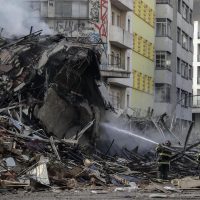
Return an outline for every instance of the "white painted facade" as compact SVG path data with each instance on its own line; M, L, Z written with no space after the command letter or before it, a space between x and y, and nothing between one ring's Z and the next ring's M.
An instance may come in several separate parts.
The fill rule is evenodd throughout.
M198 89L200 92L200 76L198 76L198 67L200 67L200 38L199 31L200 25L198 21L194 21L194 31L193 46L194 50L193 59L193 96L198 95ZM200 109L198 109L198 107L200 108L200 102L198 102L198 98L193 97L193 108L193 112L197 112L200 113Z
M107 81L110 87L110 94L117 109L119 113L122 113L126 108L130 106L131 99L132 93L132 72L131 65L132 67L132 52L133 44L132 19L133 11L132 13L133 5L133 1L131 0L124 1L118 0L109 0L108 30L109 34L108 41L108 55L112 55L113 53L117 56L118 52L121 56L121 68L115 69L122 72L129 72L129 78L124 78L108 77ZM109 64L112 64L111 60L109 60ZM116 104L117 101L117 106Z

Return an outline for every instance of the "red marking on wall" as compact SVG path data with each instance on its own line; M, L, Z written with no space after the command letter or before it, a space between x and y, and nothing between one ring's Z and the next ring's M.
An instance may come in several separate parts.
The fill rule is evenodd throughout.
M100 16L99 23L94 23L95 27L98 29L100 37L107 42L108 30L108 0L100 0Z

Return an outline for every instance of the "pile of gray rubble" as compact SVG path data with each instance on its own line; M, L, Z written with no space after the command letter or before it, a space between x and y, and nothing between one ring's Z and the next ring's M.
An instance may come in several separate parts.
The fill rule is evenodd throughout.
M148 152L142 155L138 153L136 149L131 150L124 148L121 155L110 156L109 151L112 147L112 142L103 153L96 148L96 140L100 137L99 124L106 111L113 112L114 110L109 100L106 88L102 81L99 68L101 57L101 52L98 46L93 44L76 40L70 40L62 35L44 36L39 31L21 38L11 39L0 39L0 193L21 188L28 190L49 190L53 188L67 189L84 188L91 186L106 188L113 187L117 190L127 191L147 188L154 183L154 190L167 191L158 185L155 152ZM186 142L184 146L171 147L173 158L170 179L196 175L198 164L195 160L195 154L199 150L195 149L200 143L199 141L189 147ZM180 187L180 180L176 179L168 188ZM195 187L200 186L200 180L193 180Z

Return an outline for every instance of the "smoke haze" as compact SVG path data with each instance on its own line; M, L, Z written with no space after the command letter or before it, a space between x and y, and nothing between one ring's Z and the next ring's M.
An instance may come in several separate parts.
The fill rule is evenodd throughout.
M5 37L20 36L29 34L31 26L33 26L33 31L41 30L42 29L43 30L43 34L51 34L52 31L51 31L46 23L41 21L38 12L38 16L31 17L31 11L27 3L26 3L22 0L0 0L0 25L4 30L2 34Z

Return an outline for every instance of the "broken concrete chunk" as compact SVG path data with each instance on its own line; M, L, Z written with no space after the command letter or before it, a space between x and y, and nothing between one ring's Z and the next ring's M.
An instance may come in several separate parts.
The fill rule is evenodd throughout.
M39 163L38 161L38 165L34 168L28 172L27 173L28 176L33 179L40 183L45 185L49 185L50 183L48 175L47 167L46 165L49 161L49 160L43 157L41 157Z
M54 89L50 88L48 91L46 99L43 106L40 108L38 113L36 117L41 120L41 121L44 125L49 133L54 133L54 135L61 139L62 139L69 128L75 124L78 119L78 115L74 107L68 103L66 102L58 96Z
M4 159L6 163L6 165L8 168L13 167L17 166L16 165L15 160L11 157L7 157L9 158Z

